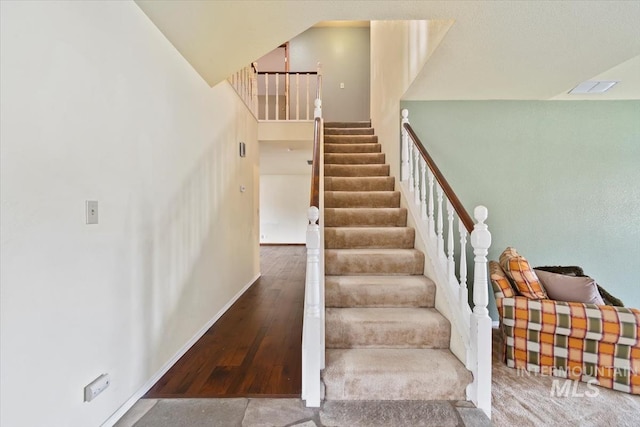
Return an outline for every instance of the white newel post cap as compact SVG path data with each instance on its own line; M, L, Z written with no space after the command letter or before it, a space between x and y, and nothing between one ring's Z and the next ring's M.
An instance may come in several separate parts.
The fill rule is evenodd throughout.
M401 114L403 119L408 119L408 115L409 115L408 109L404 108L406 109L402 109Z
M311 224L315 224L318 221L319 217L319 209L314 206L310 206L308 210L308 218Z
M474 217L477 221L471 234L471 242L474 249L482 249L487 250L491 245L491 235L488 230L488 226L484 222L488 217L488 210L485 206L479 205L474 210Z
M317 97L314 101L314 106L317 110L317 108L321 108L322 104L322 100L318 98Z

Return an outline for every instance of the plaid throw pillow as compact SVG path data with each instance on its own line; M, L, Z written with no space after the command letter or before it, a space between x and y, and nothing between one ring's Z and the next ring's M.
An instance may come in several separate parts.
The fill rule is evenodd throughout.
M489 261L489 267L490 277L492 284L492 286L497 298L511 298L515 296L515 293L508 279L502 269L498 263L494 261Z
M530 299L547 299L548 297L533 269L525 258L518 254L515 248L509 247L501 254L499 261L500 265L509 278L513 281L518 291L521 295Z

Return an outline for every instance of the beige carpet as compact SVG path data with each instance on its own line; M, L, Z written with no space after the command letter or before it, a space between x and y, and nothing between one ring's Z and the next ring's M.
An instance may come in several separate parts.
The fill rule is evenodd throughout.
M466 387L472 379L471 375L449 350L450 323L434 308L436 285L424 276L424 254L414 248L415 230L407 225L406 209L400 208L400 192L395 191L395 179L389 175L389 166L369 122L355 123L334 123L325 125L325 218L326 328L326 367L323 373L326 401L364 400L464 400Z
M497 427L516 426L520 427L535 426L576 426L585 427L624 426L635 427L640 426L640 396L620 392L579 382L570 384L571 388L567 393L556 393L552 396L552 388L554 380L558 380L555 387L564 385L564 379L547 376L519 375L515 369L507 367L501 358L502 350L502 341L498 330L493 329L493 361L492 422Z

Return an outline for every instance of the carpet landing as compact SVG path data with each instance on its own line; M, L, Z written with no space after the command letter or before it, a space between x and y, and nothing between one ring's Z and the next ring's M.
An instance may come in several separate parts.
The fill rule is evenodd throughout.
M436 285L423 275L425 258L423 253L414 248L415 231L407 225L407 210L400 207L400 193L395 190L395 182L370 122L327 122L325 126L324 148L325 152L325 233L326 367L323 373L326 400L465 400L465 387L472 381L471 374L449 350L450 323L434 308Z

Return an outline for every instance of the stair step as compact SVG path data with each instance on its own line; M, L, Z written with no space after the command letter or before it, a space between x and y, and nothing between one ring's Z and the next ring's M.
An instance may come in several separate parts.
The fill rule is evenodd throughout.
M385 154L381 153L325 153L324 160L325 165L330 164L341 164L345 165L362 164L385 164Z
M338 127L329 128L325 126L324 131L324 135L374 135L374 128L370 127L343 128L336 128Z
M325 275L422 275L424 270L424 254L420 251L413 249L325 249Z
M356 227L360 226L364 227L377 226L391 226L404 227L407 223L407 212L406 208L324 208L325 220L325 227L338 227L343 226Z
M329 143L324 145L324 149L325 155L331 153L381 153L381 144L377 143L351 144L335 144Z
M371 128L371 120L365 121L358 121L336 122L332 122L328 121L324 122L324 128Z
M324 135L324 143L339 144L353 144L374 143L378 143L378 139L377 135Z
M436 288L434 282L424 276L325 276L325 307L434 307Z
M449 348L450 325L447 319L432 308L421 308L409 307L401 308L394 307L390 308L326 308L326 348Z
M400 191L366 191L362 192L354 191L324 191L324 205L328 208L395 208L400 207Z
M374 176L389 176L390 167L388 164L378 165L336 165L330 164L324 166L324 172L325 176L361 177Z
M393 191L395 187L395 178L386 176L388 177L325 177L324 182L324 189L327 191Z
M415 235L415 229L408 227L325 227L325 248L329 249L360 248L397 248L410 249L414 247Z
M325 386L325 399L330 400L466 400L466 387L472 380L472 375L448 349L327 349L326 354L326 366L322 375Z

